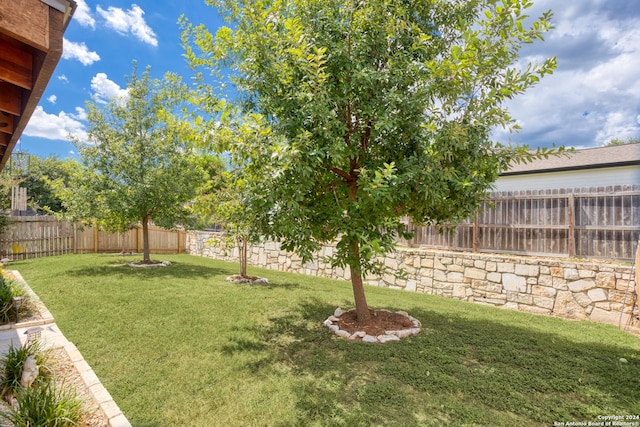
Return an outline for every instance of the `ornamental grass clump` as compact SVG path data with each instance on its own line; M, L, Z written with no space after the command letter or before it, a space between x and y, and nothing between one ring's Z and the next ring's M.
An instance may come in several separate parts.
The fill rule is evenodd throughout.
M84 401L72 390L57 386L48 362L50 350L44 348L36 339L18 348L10 347L4 357L0 361L0 392L2 396L9 404L7 409L0 413L0 418L7 420L14 426L34 427L39 426L51 426L62 427L79 425L79 421L85 415ZM25 363L29 357L33 358L38 366L37 373L31 385L24 387L21 381Z
M45 350L39 341L35 340L25 344L25 345L17 348L12 346L8 349L7 353L0 359L0 394L6 400L10 400L11 396L15 395L17 390L21 387L20 382L25 361L31 356L34 358L39 368L38 374L39 378L47 380L51 378L51 370L46 363L51 351Z
M15 395L15 405L4 412L0 413L0 417L10 422L14 427L61 427L78 426L84 414L83 401L76 393L69 389L57 386L54 380L39 379L32 387L19 389Z
M0 275L0 324L9 323L15 315L15 304L14 297L21 297L26 298L25 291L26 290L13 280ZM20 306L20 312L28 310L28 305L23 302Z

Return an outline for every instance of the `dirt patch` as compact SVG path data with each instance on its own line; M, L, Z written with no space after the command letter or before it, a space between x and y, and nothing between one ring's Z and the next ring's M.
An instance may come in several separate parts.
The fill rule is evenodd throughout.
M396 341L416 335L421 332L421 323L407 313L403 311L392 312L388 310L370 310L371 318L365 321L357 321L356 309L345 311L339 308L323 324L333 333L338 336L353 341L359 341L371 343L383 343Z
M365 331L368 335L377 336L382 335L389 330L397 330L408 329L414 327L411 321L406 315L388 311L380 311L368 310L371 314L371 319L364 322L357 322L357 315L355 310L344 312L336 323L342 331L344 330L352 334L358 331Z
M53 371L53 376L65 387L69 387L74 390L77 395L84 400L86 413L79 425L81 427L104 427L109 425L108 420L91 393L71 360L63 348L52 349L49 359L49 362Z

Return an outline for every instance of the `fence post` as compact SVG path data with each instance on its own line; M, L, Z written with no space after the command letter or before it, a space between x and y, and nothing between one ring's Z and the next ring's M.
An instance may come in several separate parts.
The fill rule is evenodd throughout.
M634 265L635 271L636 294L636 302L639 303L640 301L640 240L639 238L637 248L636 246L635 267Z
M98 230L97 223L94 223L93 227L94 231L94 253L98 253L99 247L98 238L99 240L99 235Z
M473 252L478 252L479 236L479 232L478 215L477 211L474 216L473 227L473 241L472 246Z
M576 253L575 230L575 203L574 194L570 193L567 198L568 208L567 213L568 211L568 247L569 257L575 257Z

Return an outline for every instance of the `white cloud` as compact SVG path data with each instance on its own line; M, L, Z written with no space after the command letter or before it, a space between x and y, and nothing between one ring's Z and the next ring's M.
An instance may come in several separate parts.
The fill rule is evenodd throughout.
M68 82L69 81L65 74L58 76L58 80L60 80L64 82Z
M81 107L76 107L75 110L76 110L76 114L73 117L77 119L78 120L86 121L87 119L87 114L85 109Z
M52 95L48 97L47 100L48 101L53 104L55 104L57 100L57 96L56 95Z
M503 142L511 141L537 146L548 146L554 142L561 145L581 147L601 146L613 138L640 137L640 124L637 119L640 114L640 81L637 77L637 71L640 67L640 9L618 2L609 2L598 0L585 0L578 5L570 2L560 2L549 0L538 0L530 14L536 16L543 10L550 9L554 11L553 23L557 27L545 36L546 41L523 46L522 59L528 61L557 55L558 66L553 75L544 77L540 84L507 103L509 110L522 126L522 132L510 135L497 130L493 136Z
M128 96L128 89L123 89L116 83L108 79L107 73L98 73L91 79L91 87L94 93L95 102L104 103L108 102L111 98L126 99Z
M100 56L94 51L89 51L85 43L76 43L63 38L63 50L62 59L76 59L80 62L85 66L90 65L100 60Z
M77 7L72 18L77 21L80 25L84 27L88 27L94 29L95 27L95 19L91 15L90 9L84 0L76 0Z
M61 111L58 115L46 113L42 106L37 106L29 122L24 131L24 135L43 138L53 140L68 140L70 135L81 141L87 141L87 134L84 123L80 120L86 119L86 112L80 107L76 108L77 114L72 114Z
M138 5L133 4L130 10L125 10L111 6L106 11L99 6L95 9L106 21L106 26L112 29L123 35L131 34L143 42L154 46L158 45L156 35L153 30L149 27L143 17L144 11Z
M597 142L603 144L613 139L625 140L629 138L638 136L638 131L640 128L638 125L637 120L633 120L633 112L631 111L619 110L610 112L601 120L602 124L596 135Z

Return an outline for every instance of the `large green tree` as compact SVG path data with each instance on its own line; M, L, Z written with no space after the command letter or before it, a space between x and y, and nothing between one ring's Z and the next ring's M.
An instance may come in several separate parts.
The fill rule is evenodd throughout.
M148 228L150 222L169 228L187 221L189 212L185 205L195 196L205 176L199 161L199 154L193 146L194 130L187 106L187 89L175 74L167 74L161 79L152 79L148 67L141 76L133 73L127 83L128 93L126 97L111 99L105 106L93 100L87 103L89 144L78 143L83 169L74 177L68 188L60 192L69 218L90 221L97 220L98 225L111 231L123 231L137 225L142 227L144 253L143 262L150 263Z
M252 179L254 213L265 236L282 241L282 246L309 260L322 243L338 241L332 265L349 267L359 322L370 318L363 285L363 275L380 272L379 256L393 250L397 236L406 234L402 219L406 215L418 223L441 223L461 221L475 211L497 177L512 163L547 153L543 150L533 154L524 147L504 146L490 139L495 127L518 129L503 102L523 92L556 67L554 57L539 63L519 63L521 44L533 42L550 29L550 11L533 20L525 14L533 2L526 0L240 0L210 0L206 3L218 7L229 22L212 36L204 26L185 25L186 56L200 77L201 101L215 106L216 85L231 84L235 92L233 105L241 114L226 114L227 121L241 123L250 117L265 129L263 138L227 147L231 156L241 160ZM219 83L208 79L221 75Z
M61 200L56 193L54 182L58 181L58 185L67 186L72 176L78 169L80 164L74 159L61 159L56 156L51 156L44 158L35 155L31 155L29 159L29 165L24 172L21 186L27 189L28 203L33 209L40 213L55 213L62 212L64 208Z
M0 174L0 234L4 232L11 224L11 206L12 202L11 197L11 188L19 185L21 180L13 176L5 170Z

